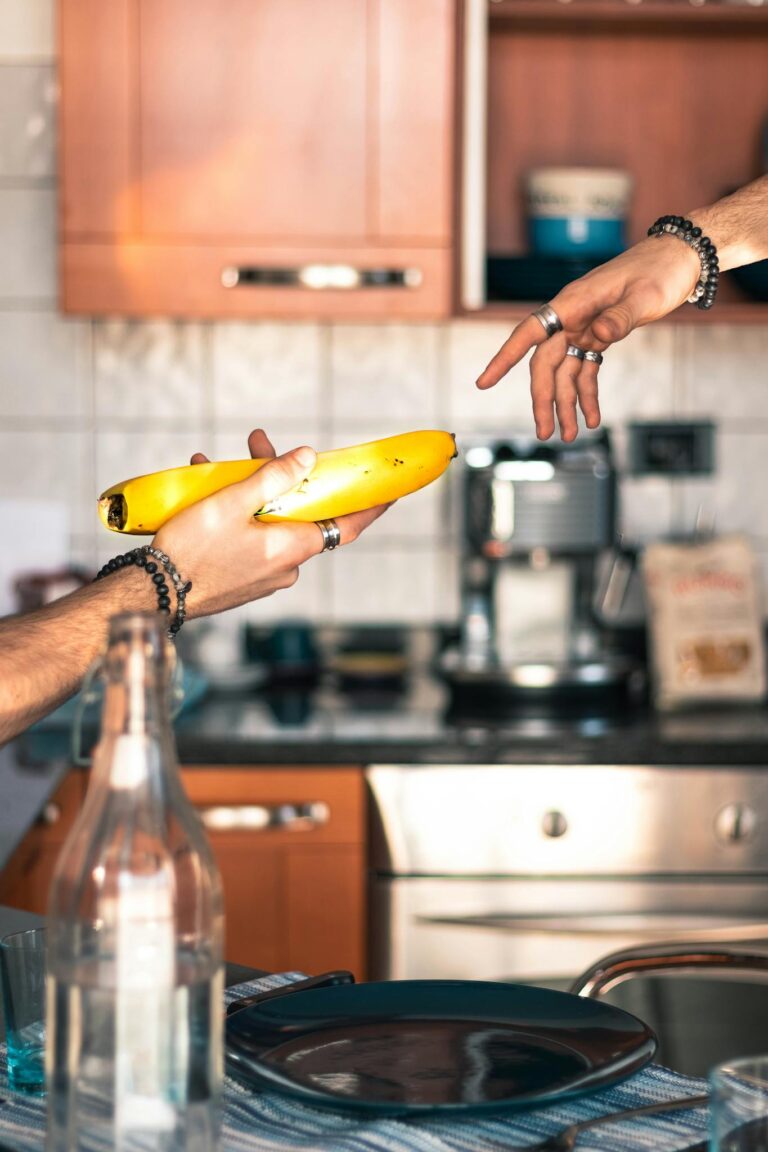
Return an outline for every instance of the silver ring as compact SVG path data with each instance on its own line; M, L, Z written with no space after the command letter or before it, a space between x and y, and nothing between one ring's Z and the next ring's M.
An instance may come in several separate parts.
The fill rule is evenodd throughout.
M584 350L573 344L568 344L566 351L566 355L574 357L581 361L582 361L586 358L587 354Z
M323 547L322 551L330 551L339 546L341 536L339 527L334 519L328 519L315 522L323 535Z
M602 352L589 350L585 352L584 357L587 360L593 362L598 365L602 364L604 358Z
M551 337L564 328L559 317L553 308L547 303L545 303L531 313L542 325L546 334L547 339Z

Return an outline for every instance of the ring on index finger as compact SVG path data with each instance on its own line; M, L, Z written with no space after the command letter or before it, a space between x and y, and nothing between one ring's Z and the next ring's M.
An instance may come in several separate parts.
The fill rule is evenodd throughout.
M547 340L551 337L562 330L563 326L561 320L550 304L544 303L531 314L543 325Z

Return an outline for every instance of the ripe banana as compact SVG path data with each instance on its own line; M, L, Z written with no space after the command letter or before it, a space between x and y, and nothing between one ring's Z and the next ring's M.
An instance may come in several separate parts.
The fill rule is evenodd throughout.
M440 476L457 453L453 434L426 429L319 454L314 468L301 484L253 512L261 520L314 521L331 518L386 503L422 488ZM268 460L250 459L188 465L134 478L107 489L99 498L99 515L109 530L132 534L153 534L174 514L222 488L253 475Z

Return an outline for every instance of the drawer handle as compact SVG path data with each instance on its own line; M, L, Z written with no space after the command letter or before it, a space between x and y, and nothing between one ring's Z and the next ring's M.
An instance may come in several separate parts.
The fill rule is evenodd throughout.
M324 802L307 802L298 804L214 806L197 809L206 828L212 831L261 831L271 828L284 828L293 831L310 831L326 825L330 818L330 807Z
M357 268L351 265L317 263L298 267L228 266L221 271L221 282L223 287L229 289L241 286L252 287L298 287L313 290L355 290L365 288L418 288L424 279L419 268Z

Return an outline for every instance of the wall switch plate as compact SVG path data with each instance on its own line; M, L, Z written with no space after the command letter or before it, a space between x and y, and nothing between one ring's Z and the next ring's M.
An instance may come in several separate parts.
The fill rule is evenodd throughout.
M715 424L711 421L654 421L629 423L629 470L632 475L661 475L698 476L713 474L715 467Z

